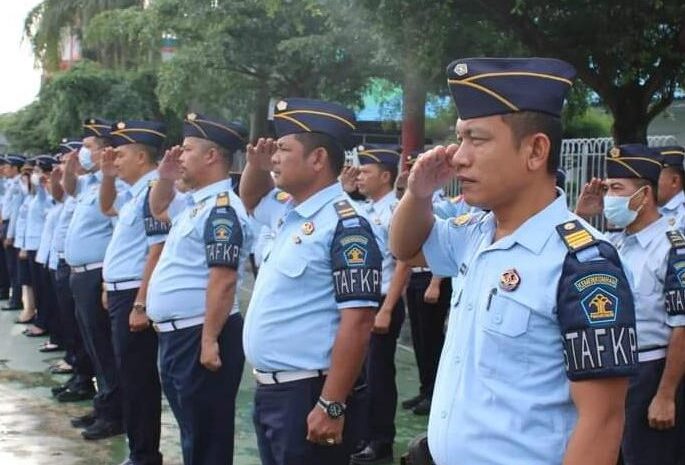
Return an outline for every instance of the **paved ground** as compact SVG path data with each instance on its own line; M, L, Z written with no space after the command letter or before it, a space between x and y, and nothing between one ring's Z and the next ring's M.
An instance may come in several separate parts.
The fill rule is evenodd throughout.
M50 387L58 385L67 379L67 375L50 375L47 366L60 359L61 353L42 354L36 349L44 339L26 338L21 333L23 326L12 324L19 312L0 312L0 465L117 465L126 457L126 444L123 436L107 440L93 442L83 441L78 431L69 425L69 417L86 413L89 409L89 403L59 404L50 397ZM253 380L246 366L239 394L236 424L236 465L260 465L251 420ZM163 412L162 452L167 465L181 465L180 450L176 423L166 403ZM417 388L417 376L413 361L413 354L405 349L400 349L397 356L398 373L397 378L400 389L400 400L414 395ZM399 411L397 420L398 434L396 445L396 456L403 452L409 439L425 429L426 419L404 411ZM401 340L406 341L407 337L404 333ZM243 292L243 301L247 294Z

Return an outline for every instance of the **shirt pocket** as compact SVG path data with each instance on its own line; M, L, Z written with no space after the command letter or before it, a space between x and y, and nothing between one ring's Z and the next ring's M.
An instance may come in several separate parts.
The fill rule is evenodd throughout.
M277 270L282 274L290 278L297 278L303 274L305 270L307 265L307 261L301 257L295 256L289 254L286 256L284 256L277 261L276 266Z
M136 220L136 212L134 208L126 208L126 209L120 212L119 219L123 224L130 226L134 224Z
M482 339L480 347L479 361L484 375L505 380L519 377L528 371L529 357L527 344L529 343L528 332L534 302L522 296L500 293L492 296L489 306L481 320L481 333Z

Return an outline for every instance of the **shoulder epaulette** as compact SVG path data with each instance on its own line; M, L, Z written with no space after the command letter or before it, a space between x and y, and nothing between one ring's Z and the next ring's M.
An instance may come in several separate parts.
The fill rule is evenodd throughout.
M451 196L450 201L455 204L460 202L462 200L463 196L462 195L458 195L454 197L452 197Z
M148 182L148 187L151 188L155 186L157 184L158 180L154 179Z
M225 207L230 205L230 201L228 192L223 192L217 195L216 202L215 206L218 207Z
M685 248L685 235L679 230L671 230L666 232L667 237L672 247L672 248L676 249Z
M598 240L594 237L587 227L577 220L572 220L556 226L556 229L569 251L574 253L597 244Z
M348 200L344 199L334 203L334 207L339 218L343 219L352 217L357 216L357 213Z

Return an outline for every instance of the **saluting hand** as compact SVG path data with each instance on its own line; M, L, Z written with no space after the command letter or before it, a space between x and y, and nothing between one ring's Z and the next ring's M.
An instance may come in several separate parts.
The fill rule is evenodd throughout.
M181 164L180 157L183 151L182 147L178 146L175 146L166 151L157 169L160 179L163 179L171 181L176 181L181 178Z
M56 165L50 174L50 179L51 181L56 183L60 182L61 179L63 174L62 168L58 165Z
M340 176L340 181L345 192L350 193L355 191L357 187L356 182L357 177L360 171L358 167L348 165L344 166Z
M435 190L443 186L456 176L456 170L455 155L459 147L455 143L446 147L439 145L421 155L415 163L408 177L407 188L415 197L423 199L430 198Z
M75 150L65 155L66 164L65 162L65 170L71 173L76 173L79 165L78 156L78 152Z
M203 366L207 369L211 371L217 371L221 368L222 364L220 356L218 340L210 341L203 340L201 344L201 350L200 361Z
M246 148L246 159L248 163L264 171L271 171L272 165L271 157L276 152L277 146L275 141L271 138L259 138L256 144L248 144Z
M103 176L110 177L115 177L117 174L117 170L115 165L116 153L112 147L104 147L100 168Z
M605 186L601 179L595 178L593 177L590 182L585 184L577 201L575 213L583 218L588 219L600 214L603 212L603 197L605 189Z

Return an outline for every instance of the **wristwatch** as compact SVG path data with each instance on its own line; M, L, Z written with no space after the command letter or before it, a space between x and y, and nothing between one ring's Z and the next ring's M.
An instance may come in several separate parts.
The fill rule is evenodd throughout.
M329 401L321 397L318 398L317 405L324 410L329 417L333 419L337 419L345 415L346 406L344 403L335 401Z
M146 307L145 303L139 302L135 302L133 306L133 310L140 313L145 313L146 309Z

